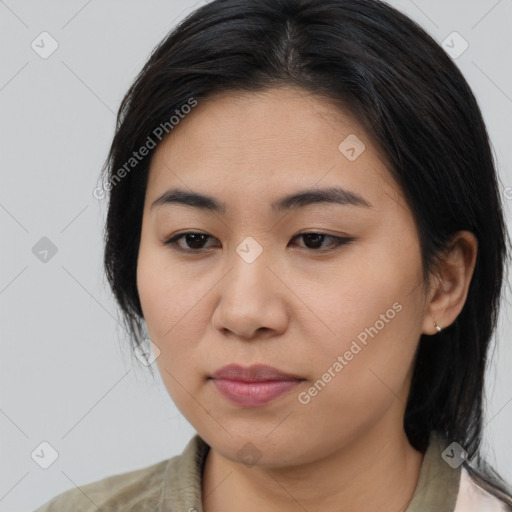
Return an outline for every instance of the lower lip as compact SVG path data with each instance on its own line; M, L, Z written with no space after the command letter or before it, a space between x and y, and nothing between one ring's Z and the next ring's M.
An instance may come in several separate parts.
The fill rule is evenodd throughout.
M264 405L278 397L288 392L299 384L298 380L250 382L237 381L227 379L217 378L212 381L221 394L234 403L241 406L252 407Z

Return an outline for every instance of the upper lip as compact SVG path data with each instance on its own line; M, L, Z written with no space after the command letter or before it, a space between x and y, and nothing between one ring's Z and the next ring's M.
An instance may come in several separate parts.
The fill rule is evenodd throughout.
M222 378L232 380L251 382L276 381L291 380L303 380L301 377L281 371L271 366L261 364L253 365L249 367L245 367L235 364L229 364L216 371L212 376L212 378Z

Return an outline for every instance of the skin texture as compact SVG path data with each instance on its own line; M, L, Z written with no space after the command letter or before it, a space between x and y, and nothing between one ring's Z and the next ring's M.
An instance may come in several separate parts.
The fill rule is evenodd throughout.
M397 511L404 510L414 493L423 457L409 444L402 423L417 345L421 334L435 335L434 319L444 328L456 318L464 304L475 262L477 243L472 233L460 232L443 267L428 293L422 278L419 240L414 220L402 194L368 136L353 118L323 99L291 86L257 93L219 94L200 102L157 148L150 165L137 270L137 283L148 334L161 353L156 362L164 383L177 407L211 448L203 474L203 504L205 512L235 512L243 502L245 511ZM207 377L229 362L247 366L260 362L304 378L292 391L261 407L239 407L222 396ZM373 207L320 203L288 212L272 213L270 203L302 188L341 186L362 195ZM227 204L225 215L173 203L150 209L152 202L171 187L210 195ZM333 371L333 366L365 329L378 325L377 330L341 370ZM365 145L365 150L352 162L338 148L342 140L354 133ZM253 237L263 251L249 264L235 250L248 237ZM175 247L163 244L171 235L193 231L210 235L198 243L182 238ZM335 247L327 236L323 241L296 236L305 232L355 238L351 243ZM306 403L299 401L326 372L331 367L331 380ZM253 463L245 465L238 452L244 447L253 454Z

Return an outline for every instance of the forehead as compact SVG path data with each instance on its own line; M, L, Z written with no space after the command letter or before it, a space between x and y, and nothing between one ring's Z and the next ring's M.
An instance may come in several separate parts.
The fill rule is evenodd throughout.
M178 124L156 149L151 162L147 193L151 203L171 188L188 189L204 193L208 191L223 191L226 202L241 200L257 200L264 196L271 202L294 190L302 189L340 187L364 197L374 205L384 193L400 201L400 193L389 172L366 133L355 119L328 100L301 90L286 87L259 92L219 93L202 101Z

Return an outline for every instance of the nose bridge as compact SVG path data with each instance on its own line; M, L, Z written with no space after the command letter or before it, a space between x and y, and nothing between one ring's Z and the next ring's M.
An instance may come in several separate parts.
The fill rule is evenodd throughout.
M252 237L247 237L237 246L230 263L230 270L220 289L220 300L213 316L213 323L218 330L226 330L247 338L252 337L257 330L263 328L269 329L274 332L284 330L287 320L287 308L279 305L280 286L279 281L271 270L273 264L270 257L271 249L265 248Z
M267 279L272 274L267 267L269 264L269 257L271 250L268 245L264 247L253 236L246 236L235 249L235 253L232 259L233 266L230 279L231 283L235 284L235 288L243 293L244 289L247 293L257 294L265 290Z

